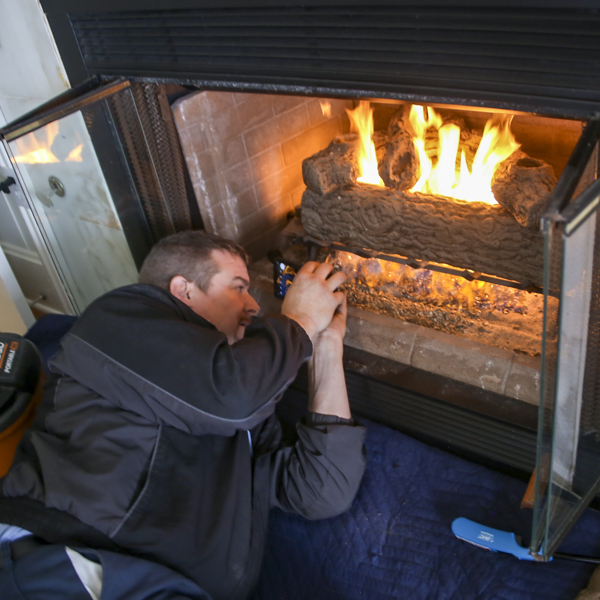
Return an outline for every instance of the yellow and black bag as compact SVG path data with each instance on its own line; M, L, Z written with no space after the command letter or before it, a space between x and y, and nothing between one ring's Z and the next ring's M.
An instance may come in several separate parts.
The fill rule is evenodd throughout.
M0 477L6 473L11 465L16 448L25 430L30 424L33 419L35 408L39 402L41 396L42 362L36 347L33 343L16 334L0 332Z

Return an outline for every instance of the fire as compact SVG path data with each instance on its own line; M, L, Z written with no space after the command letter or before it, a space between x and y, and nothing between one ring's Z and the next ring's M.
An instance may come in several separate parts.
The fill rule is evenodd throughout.
M39 149L29 151L21 154L15 157L16 162L25 164L54 163L60 162L54 155L52 152L45 148L37 148Z
M319 101L323 116L327 118L331 117L331 103L327 101L321 100L319 100Z
M378 166L375 148L372 138L373 134L373 112L368 101L361 101L356 109L347 111L351 124L351 130L359 134L359 138L358 159L359 173L358 181L380 186L385 186L378 172Z
M33 132L19 139L15 142L19 152L15 157L16 162L24 164L43 164L58 163L62 161L50 150L55 139L59 132L59 126L58 122L52 122L43 128ZM81 154L83 149L83 144L80 144L69 153L65 160L71 162L82 162Z
M410 115L410 121L415 132L416 136L413 140L420 161L421 171L419 179L411 191L426 191L427 183L432 171L432 162L425 150L425 135L427 130L431 127L440 128L442 124L442 119L434 110L429 107L427 109L427 117L425 117L425 111L423 107L412 105ZM419 108L421 113L419 115Z
M470 171L468 166L464 150L461 151L460 170L456 170L455 166L460 139L460 128L454 124L442 125L442 118L429 106L426 112L423 106L413 105L410 114L410 121L415 133L413 140L420 161L421 171L419 179L411 191L448 196L469 201L479 201L491 204L497 204L491 189L492 178L498 165L516 151L521 146L516 141L510 130L512 116L495 116L487 122ZM434 165L425 148L426 131L432 127L438 130L439 138L437 153L438 162Z
M67 162L82 162L82 158L81 155L83 147L83 144L80 144L80 145L73 149L69 154L66 159Z

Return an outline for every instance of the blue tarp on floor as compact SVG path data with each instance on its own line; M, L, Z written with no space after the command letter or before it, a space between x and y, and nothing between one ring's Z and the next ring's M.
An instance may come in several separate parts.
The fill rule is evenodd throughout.
M519 560L509 555L482 550L455 538L449 526L456 517L466 517L488 526L511 531L528 538L531 531L532 511L519 508L527 483L488 469L422 443L389 428L365 421L368 428L366 444L368 455L367 467L360 491L350 510L339 517L311 522L278 510L272 511L265 560L259 583L252 600L334 600L349 599L388 600L398 598L409 600L571 600L586 586L595 566L561 560L541 564ZM587 509L562 545L560 551L600 556L600 513Z

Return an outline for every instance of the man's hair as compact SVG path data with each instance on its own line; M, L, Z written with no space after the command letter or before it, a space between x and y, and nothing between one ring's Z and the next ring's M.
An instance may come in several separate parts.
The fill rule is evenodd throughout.
M233 241L202 231L186 231L171 235L160 240L151 250L144 262L140 271L139 279L140 283L152 284L168 290L173 277L179 275L196 284L199 289L206 292L212 278L219 270L217 265L211 256L213 251L224 251L241 258L248 265L248 257L244 249Z

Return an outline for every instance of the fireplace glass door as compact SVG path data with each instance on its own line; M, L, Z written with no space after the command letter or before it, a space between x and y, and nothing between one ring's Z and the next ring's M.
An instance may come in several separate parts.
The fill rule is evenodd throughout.
M600 370L598 365L600 344L600 225L597 210L600 203L600 181L597 177L600 122L596 120L589 123L574 153L565 177L558 184L554 200L542 221L545 238L545 297L542 377L536 474L536 494L531 552L544 561L550 558L586 506L600 490ZM575 190L578 174L584 173L594 182L582 192Z
M1 133L16 176L25 192L28 214L47 250L74 313L78 314L93 300L111 289L137 281L137 267L126 232L128 223L117 210L112 191L133 193L134 185L121 185L120 190L112 190L104 173L93 142L94 129L102 129L106 132L108 99L117 94L124 96L130 95L128 81L109 84L98 84L67 92L65 98L58 98L5 127ZM114 158L111 163L111 181L115 181L119 173L125 182L130 176L123 160L119 160L117 144L113 144Z

